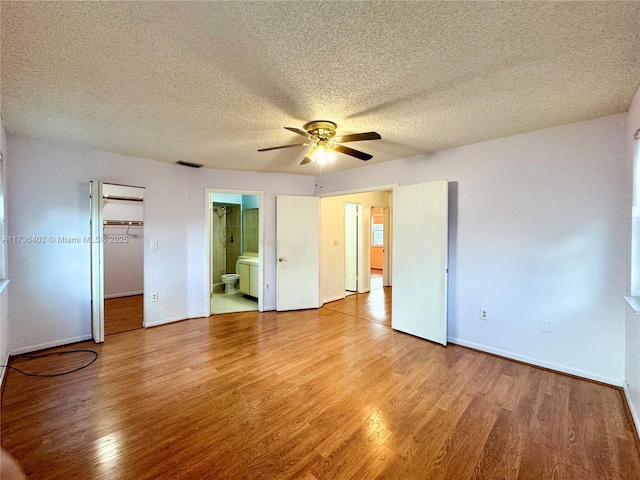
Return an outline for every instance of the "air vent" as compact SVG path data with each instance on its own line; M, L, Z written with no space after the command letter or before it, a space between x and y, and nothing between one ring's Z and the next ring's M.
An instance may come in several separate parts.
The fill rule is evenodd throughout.
M200 164L183 161L177 161L176 164L177 164L194 168L200 168L204 165L202 164Z

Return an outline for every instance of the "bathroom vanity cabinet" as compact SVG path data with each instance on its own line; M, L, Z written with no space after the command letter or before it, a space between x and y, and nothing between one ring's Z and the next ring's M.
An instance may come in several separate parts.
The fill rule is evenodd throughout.
M240 261L238 266L239 280L239 289L241 293L257 298L259 293L258 290L258 266L257 262L246 262Z

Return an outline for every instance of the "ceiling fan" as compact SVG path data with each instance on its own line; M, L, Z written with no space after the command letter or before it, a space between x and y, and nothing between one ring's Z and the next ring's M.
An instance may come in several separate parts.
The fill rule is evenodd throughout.
M260 149L258 151L260 152L293 147L308 146L312 147L300 164L303 165L312 162L320 164L326 163L335 157L335 152L343 153L354 157L364 161L371 159L372 155L345 146L340 143L357 141L382 139L377 132L370 132L354 134L350 134L336 137L336 130L337 126L335 122L324 120L315 120L307 123L303 126L304 130L293 127L283 127L286 129L307 138L308 142Z

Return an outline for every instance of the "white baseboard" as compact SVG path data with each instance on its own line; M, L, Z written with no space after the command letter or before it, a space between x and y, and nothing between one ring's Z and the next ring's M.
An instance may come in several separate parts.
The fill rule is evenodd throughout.
M631 398L631 394L629 388L628 382L625 381L623 385L623 389L627 405L631 413L632 418L636 428L636 432L640 434L640 418Z
M323 304L329 303L346 298L344 294L342 295L341 295L333 297L326 299L323 300L322 303Z
M0 374L0 388L2 388L4 384L3 384L5 376L5 374L8 369L9 368L2 368ZM3 361L2 365L9 365L9 354L7 354Z
M204 318L208 317L207 316L206 312L202 311L203 312L197 312L189 314L189 319Z
M9 356L13 356L36 351L55 347L79 342L88 340L92 339L92 335L89 334L79 336L66 339L58 340L41 344L34 345L26 347L22 347L9 352Z
M174 318L170 318L149 322L145 322L144 327L147 328L158 326L188 319L187 317L172 317Z
M507 351L459 339L452 337L448 337L448 342L456 344L485 352L515 360L552 370L576 376L619 387L623 387L623 380L612 378L557 364Z
M276 310L276 306L266 306L268 307L263 307L263 312L268 311L274 311Z
M138 291L134 292L130 292L118 293L106 295L104 295L104 299L108 299L126 297L133 296L142 295L145 293L142 291Z

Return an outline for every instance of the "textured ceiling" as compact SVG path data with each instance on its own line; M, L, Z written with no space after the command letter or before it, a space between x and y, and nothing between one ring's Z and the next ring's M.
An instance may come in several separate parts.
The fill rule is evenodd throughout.
M258 148L305 141L282 126L301 127L306 121L323 118L337 122L340 134L376 130L384 139L347 145L375 155L370 164L626 111L640 80L640 2L12 2L1 3L2 27L1 71L2 117L9 133L78 144L109 151L170 162L182 160L201 163L213 168L315 174L315 164L300 166L304 148L257 153ZM326 171L354 168L365 163L342 154Z

